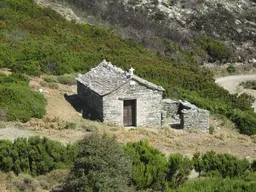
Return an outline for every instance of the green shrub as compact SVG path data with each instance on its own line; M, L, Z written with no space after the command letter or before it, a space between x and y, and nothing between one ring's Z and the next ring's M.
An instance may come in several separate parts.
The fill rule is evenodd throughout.
M175 191L178 192L218 192L249 192L256 191L256 184L255 179L256 175L254 174L250 174L250 175L244 178L231 178L233 179L228 178L222 179L224 178L214 177L206 178L198 180L193 180L189 181ZM253 179L249 179L250 176Z
M246 89L252 89L256 90L256 81L248 81L240 83L240 86L242 86Z
M256 134L256 118L254 112L248 111L250 112L243 112L239 110L232 110L227 116L234 122L239 129L240 131L240 133L245 133L243 134L251 135Z
M43 80L49 83L56 83L59 81L54 77L47 76L47 77L42 78L45 79Z
M65 127L63 128L68 129L75 129L77 127L76 123L72 122L66 122L65 125Z
M1 81L0 90L0 100L1 118L4 118L4 113L2 112L6 110L7 120L12 121L19 120L24 122L29 120L31 117L38 118L42 118L46 112L45 110L46 102L43 95L39 93L33 91L28 87L29 80L27 77L21 74L12 73L10 76L0 77L0 83Z
M63 168L68 168L72 163L75 159L77 154L77 149L75 145L69 145L65 146L60 143L56 141L52 141L46 138L34 137L30 137L29 139L25 138L18 138L12 142L5 140L0 140L0 169L5 172L13 171L16 174L23 173L27 173L33 176L40 175L44 174L56 169Z
M117 192L124 191L122 192L135 191L129 186L130 178L131 168L129 163L125 157L123 152L120 147L115 138L110 136L105 135L101 136L96 134L92 134L91 136L85 138L79 142L79 151L77 159L66 180L64 187L64 191L68 192L87 191L99 191L106 192L110 191Z
M244 176L246 170L250 169L250 164L247 159L246 161L245 159L241 160L232 155L228 154L217 154L213 151L209 151L200 157L199 153L194 154L193 161L194 166L195 170L199 172L199 176L203 173L206 175L216 176L220 176L224 178L228 177L232 178L233 177L239 177Z
M99 129L95 126L91 125L92 126L88 126L86 129L86 131L90 132L94 132L98 130Z
M163 190L165 186L166 178L166 173L168 169L168 164L167 160L163 154L158 150L150 146L148 142L146 141L139 141L141 142L133 143L127 143L127 145L123 147L127 156L127 157L131 159L132 165L133 166L132 177L133 182L137 189L143 189L152 188L156 190Z
M8 116L8 120L11 121L19 120L24 122L29 120L32 117L38 118L42 118L45 113L45 108L46 102L43 96L39 93L33 91L28 87L13 84L11 85L1 85L0 88L0 108L6 109L7 111Z
M235 69L234 65L229 65L227 68L228 73L235 73L236 71L236 67Z
M209 132L211 135L214 134L215 130L216 129L212 126L210 126L209 131Z
M186 157L185 157L178 153L175 154L172 154L169 156L168 163L167 181L169 181L169 185L173 188L175 188L181 185L187 180L190 173L193 168L193 166L192 161L191 161Z
M216 60L223 61L227 61L231 58L232 54L232 53L228 47L224 44L221 42L217 40L215 40L210 37L205 35L201 35L196 38L196 43L202 47L209 55L210 56L212 57L213 61L218 61Z
M29 80L25 75L18 73L12 73L12 74L7 76L3 76L1 77L0 75L0 84L3 85L7 85L14 84L27 86L29 84Z
M76 80L74 76L70 75L61 75L63 76L58 76L57 79L59 83L67 85L75 85L76 84Z
M251 166L252 169L255 173L256 171L256 160L254 160Z

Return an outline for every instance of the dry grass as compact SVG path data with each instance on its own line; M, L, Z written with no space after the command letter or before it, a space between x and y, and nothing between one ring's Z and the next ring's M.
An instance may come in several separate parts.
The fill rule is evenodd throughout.
M13 191L18 191L35 192L39 192L41 188L39 181L38 181L31 176L26 174L20 174L17 176L15 176L12 172L8 174L8 180L9 185L7 187L8 190Z
M69 170L57 169L59 170L55 170L45 175L39 176L35 178L40 182L40 184L42 189L49 190L58 186L60 186L64 183L65 179L69 172Z
M40 85L43 87L53 89L59 89L59 85L56 83L50 82L40 81Z
M3 192L7 192L6 188L7 186L6 187L7 181L7 174L6 173L0 172L0 191Z
M63 185L65 179L69 172L69 170L59 169L46 174L47 175L38 176L34 178L32 176L25 174L19 174L17 177L13 172L5 173L0 172L0 192L22 191L27 192L42 192L51 191L55 188Z

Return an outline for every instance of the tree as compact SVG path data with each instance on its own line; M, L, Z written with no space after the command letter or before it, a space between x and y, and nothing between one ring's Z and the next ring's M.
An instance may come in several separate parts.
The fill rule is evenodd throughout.
M65 182L64 187L65 192L107 192L126 192L133 191L133 189L130 185L131 167L129 163L114 136L102 135L97 134L93 134L90 136L85 138L78 143L79 149L78 156Z

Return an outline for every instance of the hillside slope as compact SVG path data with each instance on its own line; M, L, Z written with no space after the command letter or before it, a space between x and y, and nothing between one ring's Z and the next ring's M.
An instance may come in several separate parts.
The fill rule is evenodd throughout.
M198 62L211 62L239 61L246 62L256 57L255 47L256 31L256 5L255 0L204 0L200 1L196 0L185 1L181 0L140 0L136 1L132 0L109 0L105 1L101 0L90 1L82 0L65 0L60 2L67 2L78 8L77 13L81 13L87 22L94 25L104 25L108 27L113 24L113 30L121 36L135 39L151 49L156 50L162 53L166 54L166 48L164 43L156 37L165 38L177 43L186 49L195 49L194 46L197 45L196 37L202 35L206 35L225 44L232 53L231 57L226 59L215 58L210 54L203 56L201 52L194 51L200 59Z
M155 54L132 39L123 39L116 35L110 30L88 25L83 25L68 21L55 12L48 8L41 8L35 4L33 0L25 0L21 2L17 0L6 0L0 3L0 67L6 67L15 72L22 72L32 75L38 76L42 73L60 74L76 72L86 72L92 67L98 64L104 58L116 65L126 70L133 66L137 75L162 86L166 89L165 96L182 99L186 99L195 104L212 112L224 115L231 119L243 133L250 134L256 133L256 116L251 107L251 99L244 94L241 98L236 95L230 95L227 91L215 84L212 73L206 69L197 66L197 57L193 51L180 47L177 43L164 39L163 41L168 49L166 53L171 54L165 56L160 53ZM201 46L200 50L207 50L214 56L218 58L220 56L224 59L228 55L225 46L217 41L210 39L206 36L203 36L197 40Z

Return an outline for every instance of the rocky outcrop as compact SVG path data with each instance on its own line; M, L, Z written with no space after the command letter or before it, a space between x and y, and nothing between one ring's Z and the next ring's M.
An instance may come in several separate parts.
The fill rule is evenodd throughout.
M231 47L235 53L234 56L236 56L233 60L238 60L247 61L256 56L256 15L256 2L252 0L192 0L188 1L180 0L143 0L139 1L127 0L123 3L130 9L144 13L147 17L165 24L166 25L171 28L176 28L180 31L187 31L188 33L203 34L209 35L216 39L223 41Z
M68 19L76 20L79 22L108 27L113 26L112 30L119 35L126 38L132 38L140 42L146 47L154 50L166 55L166 48L164 43L159 39L165 38L177 43L185 50L193 48L195 42L193 40L196 36L204 34L210 36L214 39L222 41L233 53L230 61L246 62L256 57L256 4L255 0L191 0L187 1L183 0L96 0L92 1L78 0L67 0L63 1L49 0L36 0L39 4L53 8ZM211 56L202 57L200 54L196 56L198 59L198 64L205 62L216 62L216 59L211 59ZM71 10L70 7L77 7L80 11ZM167 55L175 54L176 49ZM225 60L220 62L227 62Z

